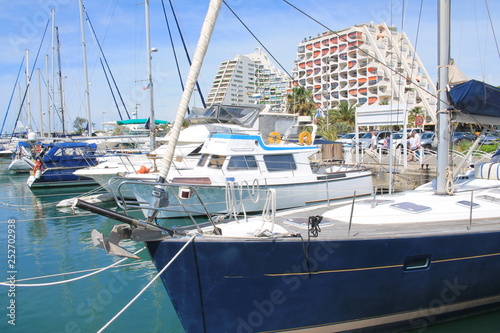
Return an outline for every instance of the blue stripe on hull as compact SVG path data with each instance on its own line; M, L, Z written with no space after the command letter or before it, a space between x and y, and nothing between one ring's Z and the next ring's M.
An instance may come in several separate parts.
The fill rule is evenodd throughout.
M309 262L305 257L302 239L254 240L235 242L225 242L196 239L161 277L187 332L260 332L319 328L328 325L327 331L362 328L363 320L369 320L381 329L388 326L409 329L421 327L455 317L449 313L439 314L440 310L473 312L473 308L483 310L491 308L492 304L483 304L480 299L500 295L500 233L472 234L410 238L345 240L331 241L312 240L309 249ZM184 240L170 240L148 244L155 264L160 270L184 244ZM404 263L417 256L432 258L430 266L407 271ZM489 301L498 305L500 297Z

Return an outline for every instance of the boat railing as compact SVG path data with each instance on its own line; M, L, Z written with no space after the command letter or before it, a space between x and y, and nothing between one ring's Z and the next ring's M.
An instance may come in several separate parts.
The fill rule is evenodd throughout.
M128 215L133 211L139 209L145 211L147 216L152 216L154 211L163 212L168 212L183 213L190 219L201 233L200 227L194 216L204 215L208 221L215 223L222 220L227 217L227 214L223 215L214 214L210 213L205 204L201 198L196 186L190 186L186 185L180 186L175 186L171 184L132 180L124 180L119 185L115 191L111 191L118 206ZM139 187L148 187L139 191L144 193L151 193L149 201L137 200L132 200L126 196L126 188L132 185L136 190ZM196 202L202 210L191 210L192 200ZM191 204L184 204L185 199L191 199Z

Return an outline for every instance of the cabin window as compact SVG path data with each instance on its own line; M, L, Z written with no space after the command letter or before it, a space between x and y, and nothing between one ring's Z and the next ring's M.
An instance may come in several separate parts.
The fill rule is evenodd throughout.
M212 155L209 160L208 165L209 168L213 168L220 169L224 163L226 157L224 156L216 155Z
M204 166L208 158L208 155L206 154L202 154L197 165L197 166L202 167Z
M264 156L264 161L269 172L278 171L283 171L296 170L297 168L296 164L294 160L293 155L289 154L284 155L270 155Z
M405 258L404 265L403 267L404 271L410 271L425 270L429 268L431 263L431 256L429 255L423 255L419 256L414 256Z
M228 164L227 169L230 170L242 170L257 169L257 163L254 156L232 156L229 161Z

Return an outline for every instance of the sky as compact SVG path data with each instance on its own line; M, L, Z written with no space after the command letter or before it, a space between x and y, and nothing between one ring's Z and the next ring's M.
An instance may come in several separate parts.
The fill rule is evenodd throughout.
M322 24L307 17L282 0L226 0L227 4L259 40L254 38L224 4L221 9L199 79L200 87L205 99L221 62L263 47L278 61L275 65L291 72L299 42L310 36L315 36L327 30L341 30L356 24L372 22L376 24L384 22L406 33L434 83L437 77L437 0L326 0L287 0ZM29 97L33 130L40 131L40 104L45 131L48 126L45 54L49 60L49 82L59 78L52 76L52 30L49 22L51 8L55 8L55 25L59 33L61 66L65 90L66 128L72 130L75 117L87 118L81 35L78 0L0 0L0 122L4 123L4 132L12 132L26 86L25 68L20 65L28 48L30 72L34 69L31 80ZM83 0L84 5L130 116L137 110L137 118L147 118L150 112L149 89L144 90L147 74L145 11L143 0ZM494 35L500 36L500 14L500 1L484 0L453 0L452 5L452 32L451 55L464 75L500 87L500 57ZM155 118L174 122L182 91L161 0L150 0L151 46L159 50L152 54ZM170 7L172 2L190 57L194 52L209 1L193 0L163 0L183 81L186 81L189 66ZM121 120L101 66L99 49L86 21L85 31L90 89L90 107L92 120L98 130L103 128L102 122ZM20 118L23 124L28 124L26 100ZM52 123L56 130L61 130L61 119L53 115ZM192 98L190 106L201 106L201 99L197 96ZM39 84L36 77L39 67L43 83ZM122 118L128 118L119 100ZM57 92L54 98L58 106L60 97ZM21 71L17 85L15 79Z

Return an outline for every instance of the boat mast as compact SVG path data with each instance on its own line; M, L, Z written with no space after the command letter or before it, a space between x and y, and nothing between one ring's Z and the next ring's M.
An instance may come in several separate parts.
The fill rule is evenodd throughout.
M26 66L26 91L27 89L26 95L27 119L28 132L32 131L31 130L31 114L30 93L30 79L29 58L29 50L27 49L25 50Z
M50 93L52 97L49 108L49 131L50 132L52 137L52 129L50 117L51 115L50 109L55 107L55 93L54 89L55 75L55 8L52 8L51 11L52 30L51 35L51 67L52 71L51 73L52 81L52 85L47 87L50 89L49 95ZM56 114L56 110L54 108L54 114Z
M40 135L43 139L44 136L43 123L43 112L42 103L41 84L41 72L40 68L37 68L37 72L38 90L39 107L40 127Z
M62 126L62 133L64 137L66 135L65 120L64 101L63 82L61 65L60 52L60 45L58 27L55 28L56 32L57 47L58 65L59 89L60 91L60 107Z
M86 107L86 111L88 123L88 136L92 136L93 132L92 125L90 102L90 86L88 78L87 60L86 43L85 37L84 16L84 10L83 1L79 0L80 14L80 23L81 35L82 49L83 61L84 71L85 89Z
M163 161L159 171L159 183L164 182L168 174L174 154L174 151L190 100L203 63L204 57L207 51L208 46L223 0L211 0L209 6L203 25L190 69L186 83L177 112L176 118L173 125Z
M154 52L151 47L150 34L150 19L149 0L145 0L145 13L146 35L146 51L148 74L148 83L147 88L149 89L150 105L149 130L150 128L150 149L151 151L155 149L155 128L156 130L154 107L154 93L152 75L152 57L151 53Z
M449 142L450 138L449 127L449 113L448 108L450 104L448 98L447 88L448 78L448 66L450 62L450 4L451 0L440 0L438 6L438 14L439 18L438 25L438 81L437 85L438 95L438 129L437 166L436 193L442 195L447 193L447 181L452 181L447 178L447 170L449 163Z
M170 131L170 135L165 155L160 166L159 172L158 183L165 183L171 165L179 135L192 94L198 78L209 43L223 0L210 0L209 7L202 28L188 76L177 112L174 123ZM158 207L161 196L164 190L160 185L153 190L151 206L154 208ZM148 222L154 221L159 210L151 210L152 214L148 218Z
M51 116L51 107L50 90L49 69L49 58L47 53L45 56L46 81L47 93L47 106L48 122L47 126L48 130L48 137L52 137Z

